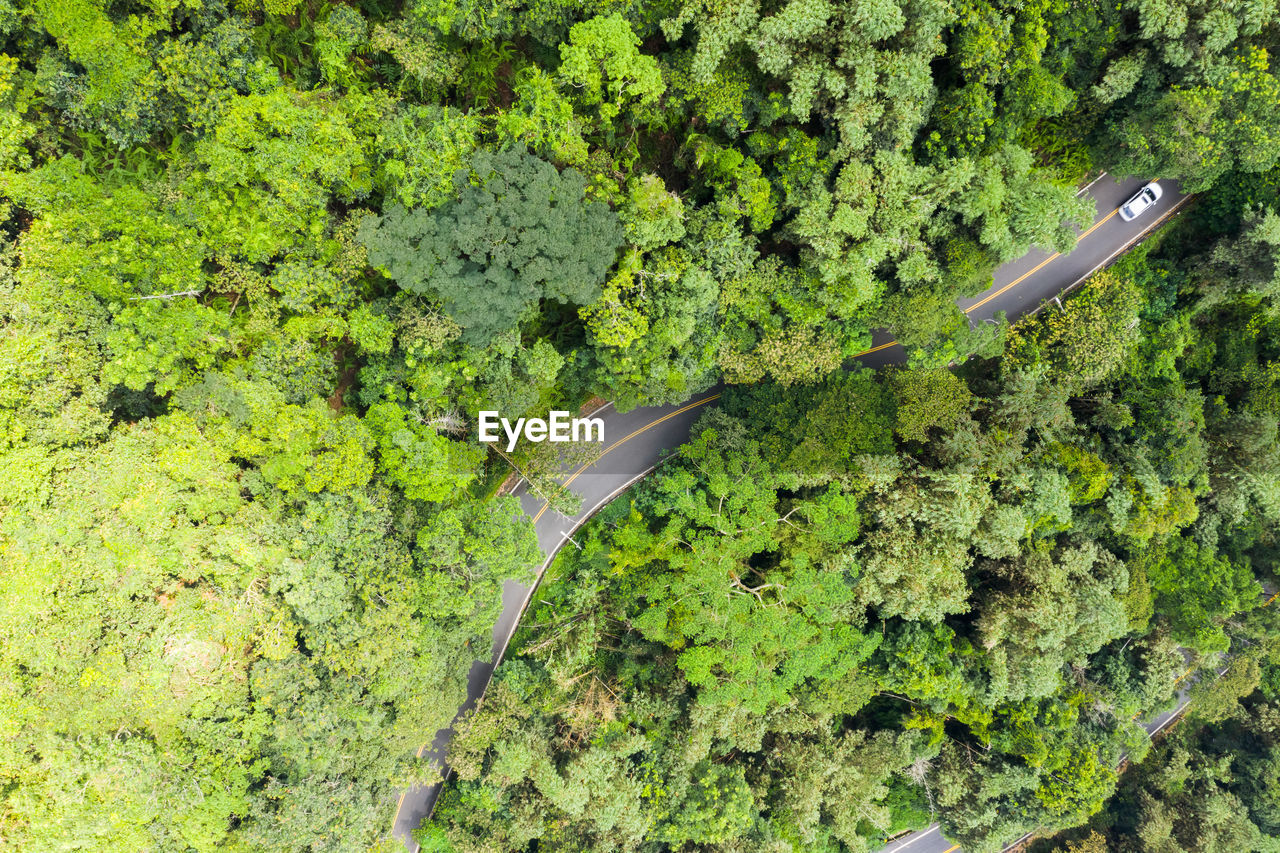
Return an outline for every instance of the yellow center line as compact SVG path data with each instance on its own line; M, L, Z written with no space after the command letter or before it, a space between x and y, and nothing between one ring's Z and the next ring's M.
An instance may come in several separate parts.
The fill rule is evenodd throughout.
M623 438L611 445L602 452L600 457L581 466L562 484L561 488L566 488L581 474L588 468L593 465L610 452L636 436L669 419L689 410L706 404L719 398L721 394L716 394L684 406L639 428ZM396 814L398 818L409 789L407 787L401 794L398 802ZM541 508L533 520L536 523L546 511L549 506L549 500ZM420 758L430 744L428 743L419 748L416 755Z
M578 469L562 484L561 489L566 488L586 470L614 449L647 430L679 414L718 399L721 394L716 394L676 410L638 429L606 448L597 459L585 464ZM1009 284L970 307L963 310L969 313L1004 293L1041 269L1050 262L1060 256L1060 252L1054 254ZM1077 244L1119 213L1117 208L1077 237ZM856 354L855 358L871 354L898 345L899 341L893 340ZM534 524L538 521L550 506L547 500L533 519ZM408 789L401 794L397 809L398 815ZM1192 671L1188 669L1174 684L1181 682ZM958 844L943 853L952 853L960 849ZM1280 594L1276 593L1263 606L1271 604ZM427 743L417 751L419 758L425 750Z
M1029 271L1002 288L989 295L980 301L962 310L967 314L981 307L990 301L1000 296L1029 277L1037 272L1052 261L1061 256L1056 252ZM1119 213L1116 209L1079 235L1076 239L1076 245Z
M399 798L395 815L395 819L398 820L401 811L406 797L409 792L410 788L406 787L402 792ZM416 752L416 757L421 758L430 743L424 743Z
M599 457L581 466L561 485L562 489L566 488L580 475L610 452L636 436L669 419L689 410L706 404L719 398L721 394L716 394L684 406L639 428L611 445L603 451ZM534 524L538 521L550 506L547 500L533 519ZM401 793L397 807L397 819L403 806L408 789ZM419 758L429 744L424 744L417 752Z
M953 853L961 848L959 845L954 845L943 853Z
M877 352L900 344L895 339L888 342L871 348L855 355L854 358L859 358L863 356Z
M1043 268L1062 254L1055 252L1039 264L1013 281L974 304L963 310L967 315L1003 294ZM1080 234L1076 239L1077 244L1118 214L1118 208ZM874 353L893 346L899 343L895 340L871 348L857 354L852 357L857 358Z
M588 468L595 464L607 454L636 436L669 419L689 410L706 404L719 398L721 394L716 394L680 408L639 428L611 445L602 452L600 456L577 469L561 486L561 490L566 489ZM535 524L546 511L550 505L548 500L533 518Z
M970 313L986 304L990 301L1002 295L1009 290L1019 284L1024 280L1039 271L1048 264L1059 257L1060 253L1055 253L1021 276L1011 282L1002 288L992 293L982 300L967 308L962 309L966 314Z
M1119 208L1117 208L1100 220L1080 235L1075 242L1078 243L1088 236L1119 213Z

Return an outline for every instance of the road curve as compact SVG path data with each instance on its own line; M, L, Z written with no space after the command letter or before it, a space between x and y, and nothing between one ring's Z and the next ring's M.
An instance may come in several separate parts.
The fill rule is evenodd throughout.
M511 580L504 584L502 612L492 631L493 651L490 661L474 661L468 679L468 697L458 715L473 709L481 699L509 643L538 580L568 538L600 508L649 473L665 455L687 441L694 421L721 396L717 387L680 404L638 408L622 414L608 405L594 415L604 420L604 452L595 462L571 474L565 483L582 499L582 511L572 518L561 515L521 483L515 491L524 512L533 519L539 546L545 556L533 588ZM1133 222L1123 222L1116 209L1145 183L1139 179L1115 180L1105 175L1082 190L1094 200L1096 213L1091 225L1080 233L1075 249L1066 255L1036 249L996 270L992 287L978 296L958 303L976 324L1003 312L1012 320L1034 312L1054 297L1068 291L1168 219L1189 199L1173 181L1161 181L1164 193L1155 207ZM431 812L440 791L440 785L409 787L400 797L392 833L412 853L420 848L411 833ZM943 839L936 826L895 840L887 850L914 853L952 853L960 848ZM886 334L874 335L871 348L857 357L864 364L875 369L905 361L905 351ZM442 766L453 729L440 730L417 752Z

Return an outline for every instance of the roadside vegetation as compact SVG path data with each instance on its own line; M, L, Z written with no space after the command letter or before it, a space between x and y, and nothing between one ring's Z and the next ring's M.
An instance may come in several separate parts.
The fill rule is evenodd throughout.
M465 723L449 754L456 773L423 836L426 850L526 850L532 842L574 850L870 850L888 836L935 821L967 851L994 851L1026 833L1076 826L1098 813L1115 791L1121 758L1141 763L1151 747L1142 722L1173 705L1178 686L1190 684L1198 719L1226 721L1214 729L1182 729L1128 780L1100 818L1111 840L1080 850L1272 850L1278 848L1275 704L1280 696L1280 607L1267 607L1262 585L1275 590L1276 525L1280 520L1280 401L1272 359L1280 339L1275 215L1245 219L1237 232L1201 244L1208 204L1053 307L1014 328L1002 359L976 359L955 370L914 368L838 373L798 390L768 383L727 391L722 407L703 416L679 456L598 515L553 569L481 709Z
M1274 8L1247 2L857 2L453 3L440 0L0 0L0 839L20 851L385 851L399 790L437 772L415 752L462 704L470 662L487 654L503 578L529 579L540 560L529 524L499 487L511 467L473 441L476 411L539 416L602 397L622 408L682 400L724 378L732 388L679 460L603 516L548 589L492 696L450 756L460 773L424 838L440 850L554 849L852 850L935 815L975 850L1027 827L1081 823L1113 790L1115 758L1145 743L1131 716L1167 703L1187 647L1208 671L1243 638L1270 649L1252 608L1273 564L1277 512L1275 322L1280 86L1271 66L1280 31ZM1179 179L1203 196L1192 222L1028 327L971 326L953 301L984 290L995 267L1035 246L1065 250L1090 212L1076 187L1099 171ZM885 327L908 347L910 368L878 376L838 370ZM519 449L514 460L547 488L558 460Z
M1270 683L1238 704L1228 688L1229 706L1207 723L1195 713L1157 746L1144 762L1123 777L1114 798L1084 826L1051 841L1039 841L1028 849L1033 853L1138 853L1191 850L1218 853L1230 851L1272 851L1280 849L1280 825L1277 821L1277 764L1280 760L1280 722L1277 718L1276 666L1268 668Z

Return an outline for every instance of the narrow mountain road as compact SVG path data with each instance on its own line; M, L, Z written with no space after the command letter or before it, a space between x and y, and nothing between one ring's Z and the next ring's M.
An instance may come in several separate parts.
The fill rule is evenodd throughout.
M992 318L1002 310L1012 320L1032 313L1054 297L1065 293L1166 221L1188 200L1174 181L1162 180L1163 196L1155 206L1133 222L1124 222L1116 209L1146 182L1140 179L1115 180L1106 175L1083 189L1095 202L1096 215L1091 225L1080 233L1075 249L1066 255L1036 249L996 270L993 287L975 298L958 303L975 324ZM570 536L600 508L649 473L667 453L687 441L694 421L721 396L717 387L678 405L639 408L622 414L608 406L593 415L605 420L604 451L593 463L570 474L565 483L582 498L582 511L570 519L551 509L523 483L516 488L523 510L533 519L540 548L546 556L537 573L538 580ZM475 662L469 674L468 697L459 714L476 707L504 654L534 588L510 580L504 585L502 613L493 630L493 660ZM413 853L420 848L410 834L430 813L439 794L439 786L414 786L401 795L392 833ZM936 827L895 840L888 850L908 850L912 853L950 853L959 849L942 838ZM905 361L904 349L886 335L877 335L871 348L857 357L862 363L875 369ZM418 753L442 764L453 730L439 731Z

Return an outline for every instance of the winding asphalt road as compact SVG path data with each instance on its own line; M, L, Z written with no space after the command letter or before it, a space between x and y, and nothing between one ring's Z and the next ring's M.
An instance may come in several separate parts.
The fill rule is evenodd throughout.
M1080 191L1094 199L1097 213L1091 225L1080 233L1075 249L1066 255L1036 249L995 271L993 287L978 296L958 303L975 324L990 319L1003 310L1011 320L1033 313L1117 257L1170 217L1188 200L1174 181L1162 181L1163 195L1154 207L1130 223L1119 218L1117 208L1145 183L1139 179L1115 180L1105 175ZM559 514L521 483L515 491L525 512L533 519L539 544L545 558L537 573L538 581L561 547L596 511L654 469L666 453L685 443L699 414L719 398L719 389L712 389L679 405L639 408L622 414L608 406L593 415L604 419L604 452L595 462L569 475L565 485L582 498L582 512L571 518ZM513 635L534 588L514 581L504 583L502 612L493 629L493 654L490 661L475 661L469 674L468 698L459 715L477 706ZM441 786L416 786L401 795L392 833L412 853L420 849L410 833L430 814ZM894 840L886 850L914 853L951 853L960 849L943 838L936 826ZM873 346L857 358L873 369L905 361L904 349L884 333L873 337ZM452 728L441 730L418 752L442 765L453 732ZM1151 732L1166 724L1171 715L1164 715L1147 725Z

